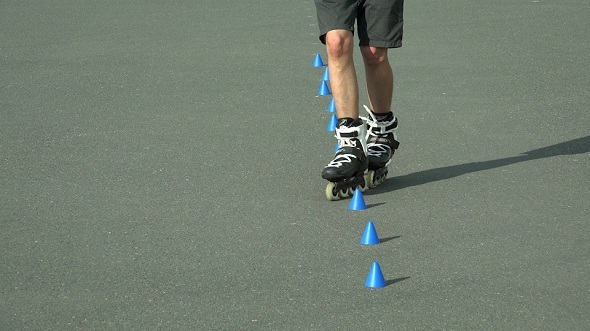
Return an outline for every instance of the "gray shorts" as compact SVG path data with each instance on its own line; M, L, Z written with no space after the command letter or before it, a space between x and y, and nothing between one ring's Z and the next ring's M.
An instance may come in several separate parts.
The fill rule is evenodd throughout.
M348 30L354 33L355 29L355 21L358 30L359 46L370 46L388 48L396 48L402 46L403 27L403 0L315 0L321 42L325 44L325 36L328 31L339 29Z

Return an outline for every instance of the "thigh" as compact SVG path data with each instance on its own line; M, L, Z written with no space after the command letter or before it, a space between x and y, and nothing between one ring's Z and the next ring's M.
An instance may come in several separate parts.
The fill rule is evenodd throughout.
M328 31L340 29L345 30L354 31L355 22L358 14L359 4L359 0L315 0L315 3L320 33L320 40L325 43L325 35Z
M358 33L361 46L369 46L389 48L401 47L403 34L403 0L365 0L358 15Z

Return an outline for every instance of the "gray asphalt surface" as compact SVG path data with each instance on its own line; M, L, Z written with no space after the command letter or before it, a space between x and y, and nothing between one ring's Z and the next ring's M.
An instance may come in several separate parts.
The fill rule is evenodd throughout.
M364 195L368 210L348 211L348 201L326 202L320 171L331 158L335 139L326 131L328 98L315 96L323 70L311 67L315 53L326 54L318 39L313 1L174 1L1 0L0 13L0 330L245 330L254 329L359 330L452 330L505 329L587 330L590 320L590 94L589 31L590 3L580 0L550 1L406 1L404 46L390 53L396 71L395 110L400 120L400 147L389 180ZM363 287L372 261L379 261L388 285L380 290ZM368 248L358 243L368 220L372 220L383 243Z

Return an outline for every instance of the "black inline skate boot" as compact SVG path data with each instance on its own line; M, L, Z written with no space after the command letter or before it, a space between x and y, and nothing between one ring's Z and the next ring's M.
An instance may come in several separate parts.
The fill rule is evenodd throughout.
M366 139L368 164L367 187L372 188L380 184L386 179L388 172L387 168L391 162L391 159L395 151L399 146L396 131L398 124L397 118L390 112L385 115L374 114L367 106L363 106L369 115L369 118L362 118L366 121L367 127L367 134Z
M338 149L335 154L334 158L322 171L321 177L331 182L326 186L326 195L327 199L332 201L351 196L357 187L364 191L366 187L365 175L368 165L364 138L366 135L366 129L363 121L359 119L355 120L351 119L340 119L337 127L335 136L338 140Z

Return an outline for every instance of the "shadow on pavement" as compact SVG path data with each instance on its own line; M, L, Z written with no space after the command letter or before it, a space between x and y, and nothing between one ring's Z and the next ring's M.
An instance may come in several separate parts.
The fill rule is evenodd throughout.
M368 209L379 206L380 205L385 204L385 202L380 202L382 203L378 203L370 204L366 205L367 209ZM365 194L364 192L363 194Z
M389 280L386 281L386 286L392 285L408 279L411 277L399 277L401 278L397 278Z
M448 179L470 173L482 171L497 168L522 162L562 155L570 155L586 153L590 153L590 136L576 139L542 148L529 151L517 156L481 162L475 162L426 170L413 173L388 179L378 187L367 192L364 194L376 194L383 192L402 189Z
M391 237L381 238L379 239L379 243L384 243L389 241L392 240L400 238L402 236L393 236Z

